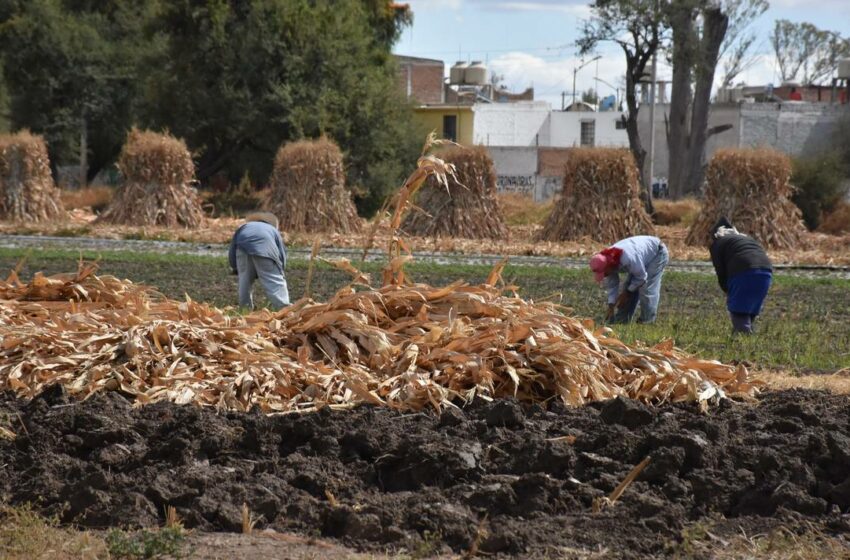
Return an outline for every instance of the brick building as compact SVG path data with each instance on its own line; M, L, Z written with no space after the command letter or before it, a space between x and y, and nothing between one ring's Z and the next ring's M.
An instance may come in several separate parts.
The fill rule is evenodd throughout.
M405 93L406 97L424 105L440 104L445 102L444 77L444 62L440 60L394 55L399 68L398 82L400 90Z

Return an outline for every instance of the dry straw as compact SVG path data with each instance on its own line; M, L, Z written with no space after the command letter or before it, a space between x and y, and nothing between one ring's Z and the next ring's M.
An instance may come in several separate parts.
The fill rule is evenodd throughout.
M571 151L564 167L564 177L562 193L538 237L545 241L564 241L588 238L604 243L611 243L629 236L654 233L653 225L640 200L638 174L632 155L628 150L608 148L576 148Z
M528 302L499 288L498 267L485 285L471 286L459 282L443 287L389 284L380 288L342 289L325 304L303 300L275 315L267 313L241 317L192 301L173 301L127 281L95 276L95 266L83 264L77 274L35 277L26 285L13 274L0 288L0 388L30 398L54 383L64 385L71 395L82 398L101 391L118 390L143 404L162 400L243 411L256 407L266 413L304 412L323 407L346 408L362 402L402 410L441 409L465 403L478 396L488 399L513 397L527 403L543 403L557 398L570 406L623 395L651 403L706 400L722 391L734 396L750 396L757 390L746 368L688 356L668 342L651 348L625 345L609 330L569 316L557 304Z
M505 239L509 233L496 196L496 177L493 161L484 147L466 148L455 146L438 153L439 158L455 167L455 177L448 177L448 184L444 185L434 177L430 177L415 197L416 207L406 215L401 227L409 235L436 237L452 237L472 239Z
M107 210L100 216L99 221L117 224L196 228L203 224L205 217L197 191L192 185L195 180L195 171L191 156L184 142L168 134L161 134L149 131L140 131L134 128L129 133L119 159L118 166L124 178L124 182Z
M768 149L723 149L716 152L707 168L706 176L705 197L701 213L690 229L686 241L690 245L706 245L711 243L711 228L722 217L728 218L737 229L752 236L766 246L775 249L791 249L804 247L806 230L801 218L801 212L790 200L793 190L790 181L792 169L789 157L779 152Z
M0 135L0 219L19 221L40 222L54 220L64 214L59 192L54 183L51 173L47 149L43 138L25 131L9 135Z
M351 193L346 189L343 155L338 146L326 138L315 140L305 140L287 144L281 147L276 156L271 181L271 191L266 201L266 209L276 214L280 221L280 228L288 232L317 232L350 233L360 231L363 221L358 217Z

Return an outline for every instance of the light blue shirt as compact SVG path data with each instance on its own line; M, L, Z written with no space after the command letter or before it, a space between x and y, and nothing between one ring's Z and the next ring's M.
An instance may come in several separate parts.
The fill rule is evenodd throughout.
M250 221L237 229L230 244L229 255L229 262L232 269L237 271L236 260L236 252L237 248L250 255L268 258L276 262L282 273L286 265L286 253L282 239L278 230L274 227L264 222L256 221Z
M612 273L605 277L605 286L608 292L608 304L615 303L619 294L620 279L619 272L629 273L631 279L626 289L630 292L636 292L647 281L647 266L657 256L662 244L661 240L657 237L651 236L634 236L619 241L612 246L622 250L619 268Z

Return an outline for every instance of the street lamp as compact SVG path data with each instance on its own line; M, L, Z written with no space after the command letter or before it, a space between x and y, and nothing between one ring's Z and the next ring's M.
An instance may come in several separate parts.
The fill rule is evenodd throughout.
M575 68L573 72L572 99L572 104L575 105L576 99L576 80L577 72L584 67L593 62L600 59L602 55L597 55L597 56Z

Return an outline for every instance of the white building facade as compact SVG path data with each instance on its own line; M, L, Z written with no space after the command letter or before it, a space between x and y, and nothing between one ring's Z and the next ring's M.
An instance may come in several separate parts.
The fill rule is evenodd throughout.
M628 147L628 138L622 122L623 113L613 111L600 112L568 111L553 111L548 102L532 101L526 102L479 104L473 105L473 143L487 147L494 162L497 175L497 184L499 192L515 192L531 196L538 201L548 200L559 191L563 180L562 170L569 148L582 147Z

